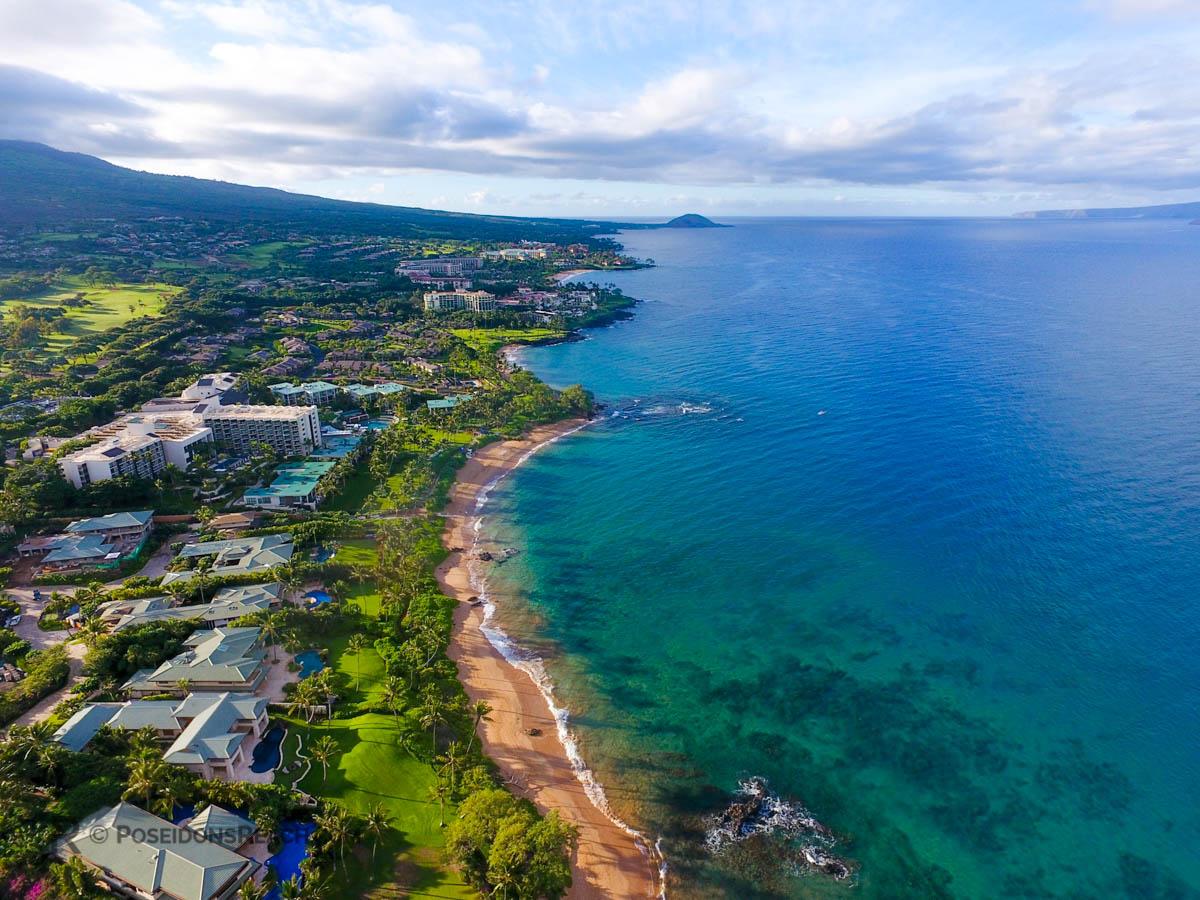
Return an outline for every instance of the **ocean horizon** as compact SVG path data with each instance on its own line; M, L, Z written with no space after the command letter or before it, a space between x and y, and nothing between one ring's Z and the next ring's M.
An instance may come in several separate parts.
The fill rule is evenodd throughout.
M572 343L521 350L519 361L556 387L582 382L607 405L598 422L536 455L496 488L485 510L487 539L522 551L491 573L503 628L545 663L586 757L618 814L664 846L673 897L1191 897L1200 890L1198 654L1194 587L1200 575L1200 336L1198 228L1179 222L809 219L747 221L729 229L628 231L619 240L655 268L587 275L643 300L633 318ZM721 814L748 791L765 790L767 808L742 835L721 828ZM853 874L838 880L813 861L841 859Z

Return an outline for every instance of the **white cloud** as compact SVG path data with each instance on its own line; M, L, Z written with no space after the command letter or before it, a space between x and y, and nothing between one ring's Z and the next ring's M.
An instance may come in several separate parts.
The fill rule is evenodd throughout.
M0 129L155 168L278 184L354 174L363 179L401 172L451 172L510 177L709 185L811 184L945 185L991 197L1079 183L1125 190L1169 190L1200 186L1200 63L1194 51L1199 35L1177 16L1200 7L1200 0L1104 0L1095 22L1111 16L1169 20L1168 26L1140 25L1136 39L1121 25L1034 41L1020 30L999 41L988 19L940 15L936 5L896 0L861 3L638 2L617 0L579 16L549 0L522 7L467 2L436 10L351 0L163 0L144 9L123 0L0 0L0 66L0 100L27 113L0 115ZM464 201L479 207L503 202L481 186Z

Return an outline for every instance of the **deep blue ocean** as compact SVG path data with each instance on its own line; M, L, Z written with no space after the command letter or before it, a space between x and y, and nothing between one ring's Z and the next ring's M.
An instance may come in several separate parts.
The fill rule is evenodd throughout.
M536 456L498 490L488 510L492 537L524 552L496 570L510 594L500 620L547 663L583 745L615 808L651 836L662 836L674 896L1187 898L1200 895L1200 225L1163 222L948 220L771 220L716 230L626 232L619 240L656 268L600 276L643 301L633 320L590 333L583 342L526 350L520 360L556 387L581 382L609 406L600 422ZM717 817L752 775L767 779L776 825L739 840L714 840ZM840 882L805 866L806 846L847 860L856 874Z

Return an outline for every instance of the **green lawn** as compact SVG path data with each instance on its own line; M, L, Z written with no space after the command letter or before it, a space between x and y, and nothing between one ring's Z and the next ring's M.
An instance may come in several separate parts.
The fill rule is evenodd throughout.
M386 673L382 659L372 646L357 653L347 653L347 647L354 629L349 629L329 639L325 647L329 652L330 665L337 671L343 673L355 694L347 698L347 702L356 703L370 701L382 693ZM378 605L376 600L376 614Z
M378 553L374 541L369 539L356 538L343 540L337 548L333 561L338 564L357 567L364 567L373 569L378 563Z
M358 585L353 585L346 595L341 599L358 608L360 612L370 617L378 617L382 602L381 597L373 582L368 584Z
M546 328L526 328L522 329L494 328L492 329L453 329L452 332L474 349L480 352L493 352L503 346L511 344L534 343L563 338L567 333L561 330Z
M88 306L80 308L69 308L63 332L48 334L44 342L47 351L59 352L77 339L86 335L108 331L141 316L157 316L161 314L168 298L178 293L181 288L163 283L137 284L121 284L111 288L86 286L77 276L62 280L52 292L38 297L0 302L0 312L6 313L14 304L35 307L59 306L63 300L81 292L89 302Z
M270 264L277 252L293 244L285 241L274 241L255 245L236 251L230 255L235 260L246 263L255 268L260 268Z
M328 511L341 511L353 513L360 511L375 485L367 465L364 461L346 481L338 495L331 500L325 502L323 508Z
M438 807L427 799L428 790L437 780L430 766L412 757L399 741L396 726L391 716L370 713L347 719L335 719L310 725L290 719L285 759L294 758L294 735L299 735L307 746L327 733L335 739L341 752L329 767L327 780L323 782L321 767L315 764L299 784L306 792L338 802L359 815L380 803L389 817L393 829L379 845L374 861L367 850L356 859L348 856L346 870L336 872L342 896L432 896L448 898L472 898L478 895L441 861L445 835L439 824Z

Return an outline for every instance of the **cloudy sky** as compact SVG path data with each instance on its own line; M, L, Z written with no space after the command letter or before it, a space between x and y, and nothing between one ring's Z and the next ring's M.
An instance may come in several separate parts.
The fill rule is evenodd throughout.
M871 214L1002 214L1029 208L1200 200L1200 0L1009 0L994 3L924 0L607 0L364 2L341 0L0 0L0 136L36 140L145 170L205 176L347 198L477 211L610 217L701 211L712 215Z

